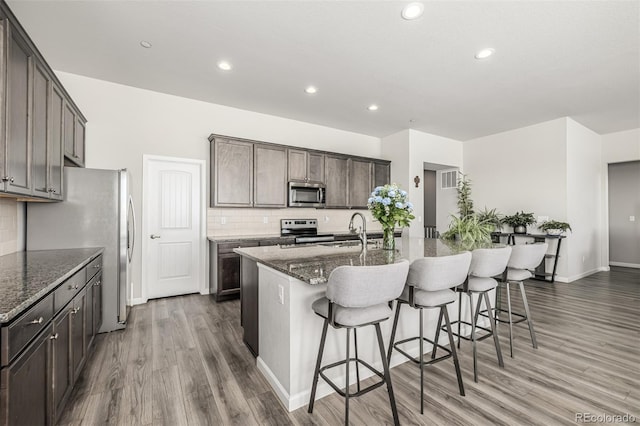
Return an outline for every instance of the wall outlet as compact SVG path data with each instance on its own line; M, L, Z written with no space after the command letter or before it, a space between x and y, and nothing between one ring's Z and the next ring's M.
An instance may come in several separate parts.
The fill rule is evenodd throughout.
M549 220L549 216L538 216L537 218L537 222L540 223L542 223Z
M227 224L226 223L226 217L221 217L220 219L220 223L223 225Z
M280 304L284 304L284 289L282 285L278 285L278 300Z
M629 216L629 220L630 222L634 222L636 220L635 216L631 215L633 216Z
M268 224L269 223L269 219L268 216L263 216L263 222L264 224Z

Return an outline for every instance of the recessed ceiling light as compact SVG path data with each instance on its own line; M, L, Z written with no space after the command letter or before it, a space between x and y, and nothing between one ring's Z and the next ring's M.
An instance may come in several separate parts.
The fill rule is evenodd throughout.
M371 104L373 105L369 105L367 109L370 111L374 111L378 110L379 107L375 104Z
M317 88L313 86L309 86L305 88L305 92L308 94L313 94L317 93Z
M140 45L145 48L147 48L147 49L152 47L152 44L150 42L146 41L144 41L144 40L140 42Z
M232 69L232 67L230 63L226 61L219 61L217 65L219 69L226 71L228 71Z
M495 50L491 48L487 48L479 51L475 54L475 58L478 59L485 59L491 56L495 51Z
M419 17L423 14L424 10L424 5L419 2L414 2L406 5L402 10L401 16L407 20L411 20L415 19Z

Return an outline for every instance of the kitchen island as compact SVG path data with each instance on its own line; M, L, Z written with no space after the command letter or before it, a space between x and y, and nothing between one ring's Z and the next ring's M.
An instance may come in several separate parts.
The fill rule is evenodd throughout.
M242 256L242 266L243 280L252 280L258 287L258 299L257 304L259 324L258 330L259 350L256 362L259 369L267 379L286 408L291 411L308 404L323 322L311 309L312 302L324 295L329 274L337 267L345 265L362 266L389 264L401 259L413 260L422 257L446 256L465 250L459 246L447 244L440 240L402 237L396 239L396 251L381 250L381 244L371 243L366 251L362 253L360 244L346 243L333 243L308 246L276 246L241 248L234 251ZM358 331L358 349L360 357L380 370L382 365L376 345L374 327L365 327ZM324 365L344 358L345 350L344 330L330 330L327 337L323 360ZM418 335L419 315L417 310L405 309L401 314L396 340ZM425 337L434 338L438 314L438 309L424 311ZM345 382L344 369L336 368L327 373L337 385L343 387ZM333 392L332 388L323 381L319 381L316 398L321 398ZM381 324L385 344L388 344L392 323L391 319ZM414 356L418 356L418 341L405 344L404 349ZM391 368L407 360L395 351L390 364ZM457 320L459 307L457 301L449 306L449 315ZM463 296L463 319L469 321L469 307L467 298ZM361 380L372 374L362 369ZM355 370L348 383L356 383ZM425 354L431 350L431 345L425 345Z

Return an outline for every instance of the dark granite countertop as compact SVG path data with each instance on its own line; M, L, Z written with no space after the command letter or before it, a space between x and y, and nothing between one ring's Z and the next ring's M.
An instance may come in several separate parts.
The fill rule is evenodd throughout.
M340 244L330 245L323 244L285 247L273 246L257 247L234 249L235 252L309 284L319 284L326 283L330 274L336 267L345 265L358 266L366 266L388 264L403 258L412 261L420 257L431 257L446 256L464 251L468 248L438 239L428 239L403 237L396 239L396 251L381 250L380 244L371 244L366 252L362 252L359 244L340 246ZM489 247L500 247L505 246L500 244L488 244Z
M103 248L80 248L74 249L28 251L18 252L0 257L0 323L7 323L35 303L65 280L81 269L97 256L103 252Z
M266 234L258 235L255 234L251 235L247 235L215 236L209 236L206 238L210 241L219 243L252 240L257 240L280 239L293 240L294 236L282 236L279 234ZM340 232L326 232L320 231L319 234L333 234L336 240L358 239L357 234L348 231ZM382 238L382 230L367 231L367 235L369 239L376 238ZM401 230L396 231L396 236L401 236Z

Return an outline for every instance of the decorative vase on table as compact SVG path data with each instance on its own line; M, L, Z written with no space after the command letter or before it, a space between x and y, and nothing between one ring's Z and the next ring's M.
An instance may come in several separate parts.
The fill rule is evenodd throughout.
M394 231L396 226L407 227L415 217L412 213L413 209L413 204L407 201L407 192L401 189L395 184L388 184L383 186L379 186L374 189L368 201L368 207L371 212L373 217L381 224L383 231L383 250L395 250L395 246Z
M387 227L383 228L383 241L382 248L385 250L395 250L395 239L394 234L395 228L393 227Z

